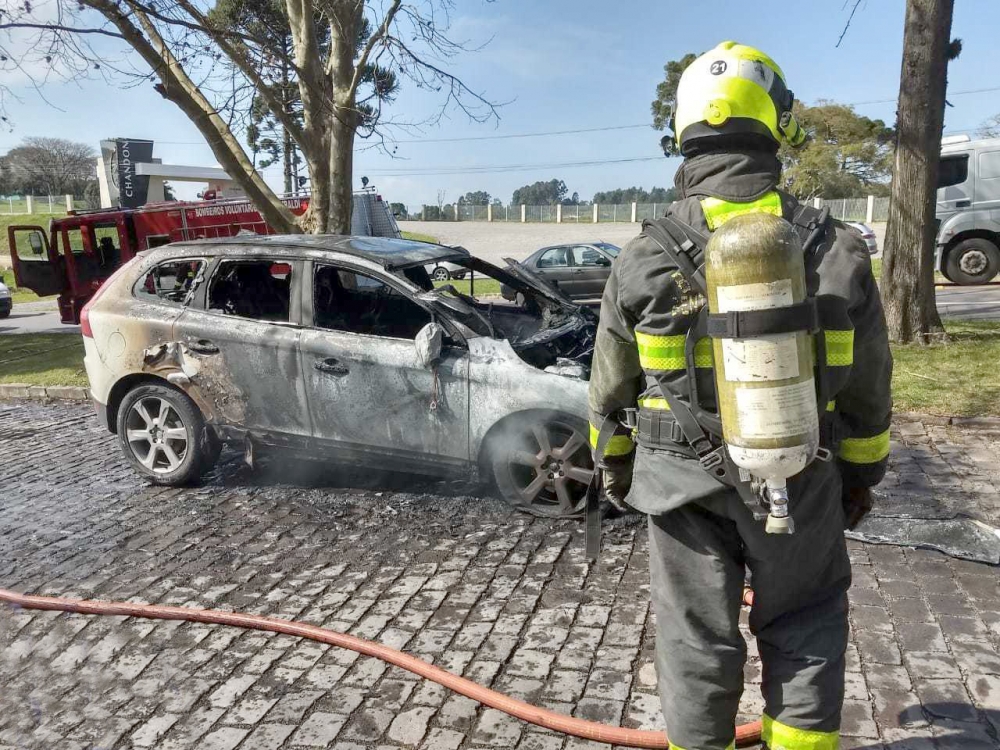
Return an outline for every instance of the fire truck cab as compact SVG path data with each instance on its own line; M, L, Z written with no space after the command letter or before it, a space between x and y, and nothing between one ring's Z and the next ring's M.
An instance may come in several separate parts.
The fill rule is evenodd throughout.
M220 200L150 204L137 209L106 209L76 212L50 221L48 231L38 225L13 225L8 228L9 249L17 285L42 296L57 295L61 321L68 324L79 323L82 308L99 287L121 265L142 251L175 241L230 236L243 232L270 234L275 233L246 199ZM352 235L400 237L399 229L388 206L374 190L370 188L354 194ZM283 199L294 215L301 215L308 207L308 196Z

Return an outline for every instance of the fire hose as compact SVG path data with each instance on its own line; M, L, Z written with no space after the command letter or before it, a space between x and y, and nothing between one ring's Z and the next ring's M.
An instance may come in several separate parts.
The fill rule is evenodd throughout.
M641 748L669 748L669 742L665 732L617 727L568 716L521 701L488 688L390 647L357 637L294 621L227 611L107 601L62 598L21 594L0 588L0 601L27 609L58 611L89 615L126 616L150 619L175 620L224 625L271 632L304 638L353 651L379 659L437 683L453 691L526 722L569 735L614 745ZM760 741L761 721L736 726L735 743L738 748L756 744ZM744 603L752 603L752 591L744 591Z

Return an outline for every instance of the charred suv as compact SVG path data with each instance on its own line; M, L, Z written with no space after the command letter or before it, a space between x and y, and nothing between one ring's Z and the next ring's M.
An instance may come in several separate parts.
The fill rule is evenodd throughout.
M503 496L516 507L540 515L561 516L579 513L593 472L586 431L586 390L596 326L596 317L515 264L502 271L461 249L387 238L298 235L237 237L176 243L142 253L114 274L84 308L81 319L91 393L100 420L119 437L125 455L136 471L158 485L192 482L213 465L224 442L237 442L250 451L273 446L350 463L446 476L477 468L494 479ZM446 262L466 269L471 281L468 295L451 285L435 286L425 268ZM475 294L476 282L487 279L518 290L527 302L522 307Z

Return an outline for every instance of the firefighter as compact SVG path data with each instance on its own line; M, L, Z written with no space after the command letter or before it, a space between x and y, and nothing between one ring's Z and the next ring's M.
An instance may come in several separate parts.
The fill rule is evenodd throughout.
M603 298L589 393L592 444L606 448L597 457L608 499L648 514L652 606L657 617L656 666L666 729L673 746L687 750L722 750L733 747L735 718L742 694L746 644L737 626L745 571L751 571L755 597L748 621L762 660L763 739L772 750L833 750L838 746L848 629L848 599L851 571L843 533L871 508L870 488L883 478L889 446L891 359L880 297L864 242L849 228L777 189L782 168L776 154L782 142L797 148L806 138L792 114L793 97L776 62L757 49L726 41L693 62L680 78L672 129L684 159L674 178L681 199L626 246L614 263ZM701 253L710 234L735 216L752 212L770 213L788 219L803 242L808 295L823 303L822 328L827 394L819 423L827 460L814 460L788 483L794 534L768 534L746 499L746 489L706 471L690 438L692 385L709 412L714 404L713 355L709 338L688 349L685 336L705 306Z

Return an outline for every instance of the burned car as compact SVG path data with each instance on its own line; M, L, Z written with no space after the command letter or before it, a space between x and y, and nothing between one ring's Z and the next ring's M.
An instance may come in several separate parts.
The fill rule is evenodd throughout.
M451 475L476 469L494 480L502 495L517 508L541 515L564 516L579 513L593 470L587 438L586 391L596 325L595 316L517 266L502 271L461 249L388 238L299 235L295 236L243 236L176 243L145 252L118 270L86 305L81 318L90 390L100 421L118 436L126 457L137 472L155 484L176 485L192 482L213 466L224 443L236 443L248 451L279 447L319 458L422 474ZM443 262L461 265L472 277L489 277L518 290L529 302L524 306L471 297L450 286L435 287L425 267Z

